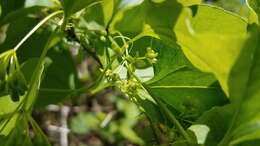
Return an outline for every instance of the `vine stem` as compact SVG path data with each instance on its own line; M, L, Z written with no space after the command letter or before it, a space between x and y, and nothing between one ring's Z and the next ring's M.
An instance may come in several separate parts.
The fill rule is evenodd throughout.
M158 103L159 107L165 112L169 119L170 120L172 121L175 126L176 126L179 131L188 142L191 143L192 141L192 140L188 134L184 129L177 119L176 118L167 107L162 101L155 96L152 96L154 100ZM150 94L149 90L146 90L148 89L144 86L143 86L146 92L148 92Z
M35 32L44 24L50 19L55 16L60 14L64 12L62 11L57 11L55 12L54 12L49 15L39 22L26 36L14 47L14 51L17 51L20 46L29 38L31 37L29 36L33 36L31 35Z
M169 119L170 120L173 122L179 131L187 141L188 143L192 143L192 140L188 134L184 129L177 119L176 118L166 106L162 101L155 96L151 95L151 96L155 101L155 103L156 101L161 109L165 112ZM132 72L130 72L133 77L142 85L142 87L146 93L147 92L150 95L151 92L149 92L149 88L146 87L146 85L144 85L138 77Z
M179 122L176 118L166 106L160 99L154 98L159 105L162 109L168 116L169 118L175 125L179 131L188 142L192 142L192 139L190 137Z
M83 40L79 38L78 37L76 34L74 29L73 28L72 32L75 37L75 41L78 42L89 55L94 58L94 59L103 69L103 65L101 61L98 57L95 52L91 51L87 46L85 42L81 41Z

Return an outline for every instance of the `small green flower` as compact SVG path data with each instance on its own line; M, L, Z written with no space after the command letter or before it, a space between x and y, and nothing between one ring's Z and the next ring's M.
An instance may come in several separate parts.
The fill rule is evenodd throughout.
M135 79L131 79L127 80L123 80L121 83L121 86L120 87L122 91L123 92L131 96L135 95L137 91L137 90L140 86L137 80Z
M100 35L100 39L102 42L106 42L107 41L106 37L102 35L101 37Z
M118 74L117 73L113 73L112 70L108 69L105 73L105 75L108 81L112 81L115 82L120 80L120 78Z
M158 55L158 53L154 51L151 47L148 47L147 50L146 54L145 55L145 56L149 62L153 64L157 62L157 58L156 58Z

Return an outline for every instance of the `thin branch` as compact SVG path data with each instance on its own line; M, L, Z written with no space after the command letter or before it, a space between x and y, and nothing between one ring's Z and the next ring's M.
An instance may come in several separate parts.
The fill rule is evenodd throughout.
M96 61L103 69L103 64L102 63L98 57L95 52L93 52L90 50L89 49L85 44L86 43L84 43L76 37L76 42L78 42L89 55L95 59L93 60L97 60Z
M63 146L67 146L69 145L68 142L69 144L68 139L68 132L69 134L68 126L68 122L67 122L70 110L71 109L67 106L61 106L60 110L61 116L60 122L61 122L60 138L60 145Z
M176 118L166 106L160 99L154 98L159 105L162 109L167 115L169 118L175 125L179 131L188 142L192 142L192 140L188 134L184 129L177 119Z
M72 28L66 31L67 35L69 35L69 37L70 37L79 44L80 44L81 47L92 57L93 57L96 62L103 68L102 62L100 60L96 54L97 53L90 50L89 49L85 43L86 42L81 41L77 36L75 32L74 28Z

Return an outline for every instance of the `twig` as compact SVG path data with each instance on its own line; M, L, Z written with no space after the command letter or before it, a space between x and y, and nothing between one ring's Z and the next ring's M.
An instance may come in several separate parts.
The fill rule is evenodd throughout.
M47 110L54 112L56 112L60 111L61 119L60 117L60 122L61 126L52 125L48 125L48 127L47 127L49 131L51 131L59 133L60 137L59 143L60 141L60 146L69 146L68 138L68 134L70 131L68 128L68 122L67 122L70 111L70 107L66 106L61 106L61 107L57 105L49 105L47 108Z
M62 106L60 111L61 115L61 119L60 123L61 121L60 137L60 145L62 146L66 146L70 145L68 143L68 135L69 131L68 130L68 125L67 121L70 110L71 109L67 106Z

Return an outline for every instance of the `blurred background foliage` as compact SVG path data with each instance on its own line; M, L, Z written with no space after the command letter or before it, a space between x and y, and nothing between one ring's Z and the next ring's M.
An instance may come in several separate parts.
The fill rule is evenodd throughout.
M154 125L150 123L150 119L145 116L129 98L123 96L117 89L107 89L101 93L93 95L87 93L77 97L66 98L66 100L60 102L64 97L49 99L51 101L39 101L39 104L43 104L34 112L34 117L48 135L48 138L53 145L60 145L60 133L47 126L54 125L59 126L63 123L60 122L61 116L60 111L64 105L69 108L68 123L68 129L70 129L69 136L69 146L124 146L145 145L149 146L155 143L156 139L162 141L171 141L168 139L174 139L175 135L171 130L167 129L162 125ZM70 53L73 62L78 65L76 71L81 84L91 84L96 78L100 71L98 67L98 63L93 60L81 47L69 40L61 40L59 43L60 48L66 46L70 46L70 49L64 52ZM219 6L227 10L240 14L243 9L244 0L205 0L205 2ZM20 0L22 4L24 1L26 7L41 6L56 7L58 0ZM2 4L0 10L1 18L8 13L13 10L19 9L19 5L15 6L6 7L6 5ZM139 1L137 0L124 0L121 5L133 4ZM4 27L1 27L0 32L0 45L2 40L5 36L4 32ZM58 48L54 50L58 54L62 52ZM32 28L35 23L29 24L28 29ZM47 105L50 103L54 103L55 102L58 104L54 106ZM59 109L53 111L53 107L58 107ZM84 21L80 21L81 24L84 28ZM152 133L156 130L156 134ZM168 134L168 137L163 136Z

